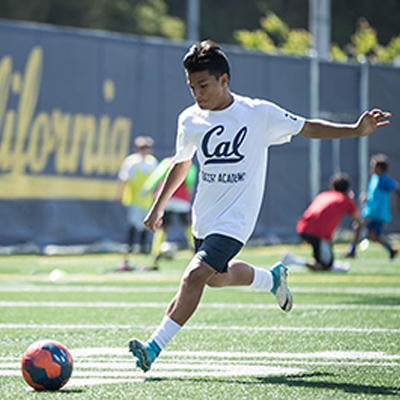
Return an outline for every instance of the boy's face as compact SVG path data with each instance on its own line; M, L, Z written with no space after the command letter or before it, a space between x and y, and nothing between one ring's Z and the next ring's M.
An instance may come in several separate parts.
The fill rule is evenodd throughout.
M202 71L198 72L186 73L187 79L187 83L196 102L201 109L208 110L221 110L227 107L231 101L231 97L228 86L229 79L227 74L224 74L220 77L218 79L207 71Z

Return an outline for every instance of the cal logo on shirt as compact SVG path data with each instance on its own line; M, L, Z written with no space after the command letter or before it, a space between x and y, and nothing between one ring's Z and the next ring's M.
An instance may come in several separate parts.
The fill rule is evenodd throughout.
M210 140L215 138L224 134L225 128L223 125L217 125L205 133L201 147L204 155L207 159L204 164L238 163L245 157L240 151L240 148L247 134L247 127L245 126L240 129L235 135L232 141L224 141L222 140L215 144L216 140L212 140L213 145Z

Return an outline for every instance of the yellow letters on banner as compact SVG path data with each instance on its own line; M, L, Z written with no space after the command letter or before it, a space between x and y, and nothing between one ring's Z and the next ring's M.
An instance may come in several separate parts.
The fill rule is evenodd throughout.
M64 198L105 200L115 198L115 178L122 160L129 151L130 137L132 122L129 118L118 116L114 118L108 115L98 116L80 113L75 114L64 112L58 107L50 111L37 111L43 71L43 51L41 47L34 47L29 55L23 75L13 70L12 59L8 54L0 60L0 198ZM114 100L115 90L112 80L105 80L103 91L104 100L108 102ZM17 105L14 109L9 104L13 96L18 100Z

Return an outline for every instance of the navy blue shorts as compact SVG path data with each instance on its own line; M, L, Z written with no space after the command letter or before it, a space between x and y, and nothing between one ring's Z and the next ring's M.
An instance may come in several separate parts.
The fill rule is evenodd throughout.
M196 256L205 262L218 272L223 273L227 272L229 261L233 259L237 255L244 245L244 244L237 240L230 237L219 234L212 234L203 239L194 238Z
M377 236L381 236L383 232L383 225L384 225L382 221L372 220L367 223L367 229L370 231L374 231Z

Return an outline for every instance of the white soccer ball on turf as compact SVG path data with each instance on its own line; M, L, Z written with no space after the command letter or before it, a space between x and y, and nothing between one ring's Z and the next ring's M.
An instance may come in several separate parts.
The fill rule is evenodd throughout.
M160 253L161 257L165 259L169 259L169 260L173 259L176 254L178 247L176 243L170 242L164 242L161 244Z

